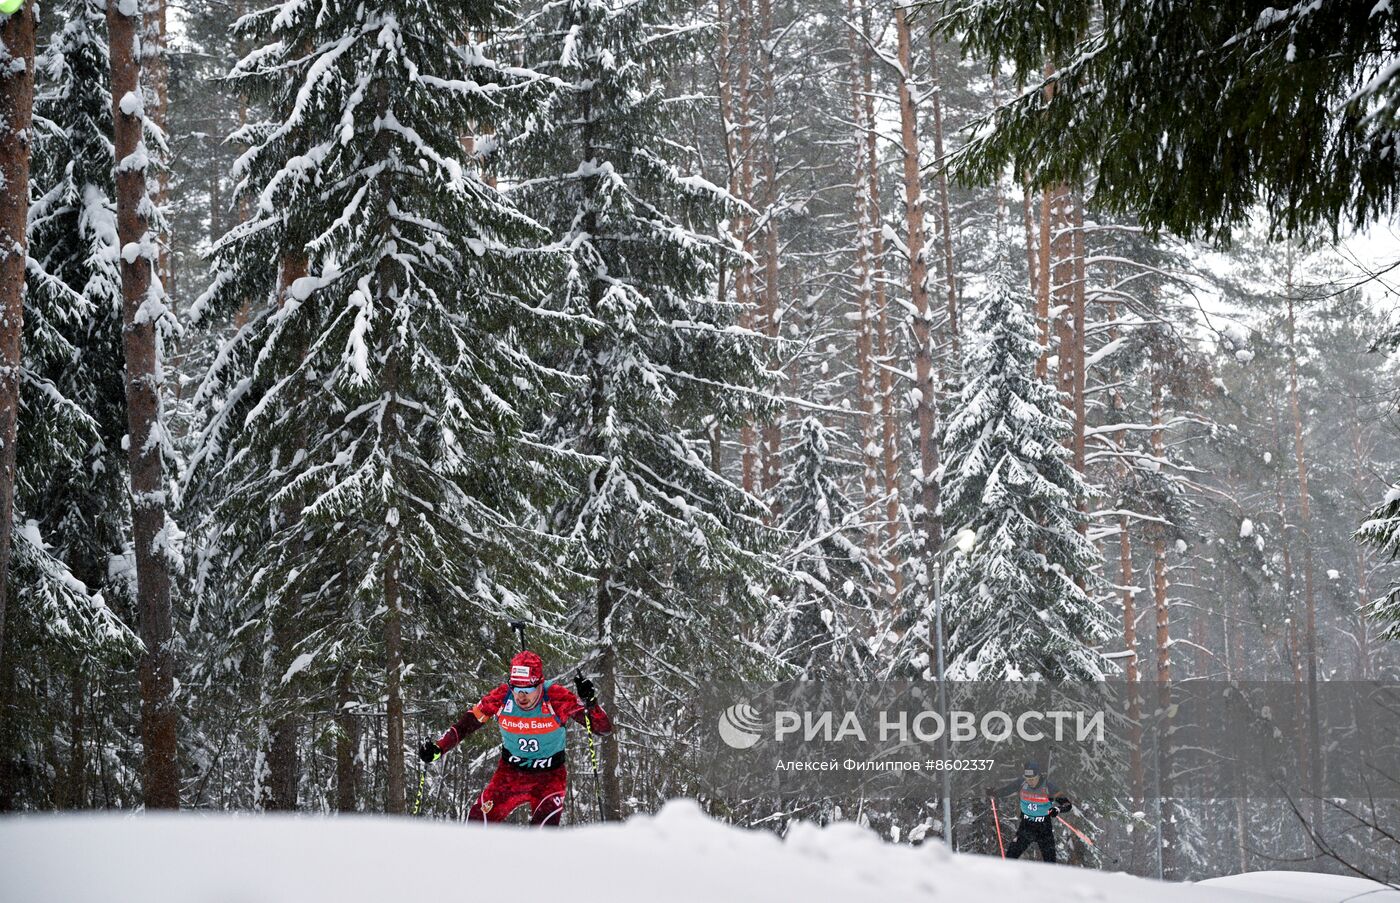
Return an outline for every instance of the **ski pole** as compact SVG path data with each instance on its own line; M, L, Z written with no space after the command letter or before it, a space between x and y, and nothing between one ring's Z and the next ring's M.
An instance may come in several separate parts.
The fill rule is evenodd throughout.
M420 810L426 779L426 766L420 766L420 779L413 809L412 815L417 816Z
M596 805L598 810L598 818L600 822L604 820L604 816L599 779L599 763L592 725L591 715L586 715L588 731L589 752L592 766Z
M993 796L991 800L992 814L1002 860L1006 858L1004 842L1000 826L996 802Z
M1085 834L1071 824L1065 821L1062 816L1058 819L1076 835L1084 841L1088 846L1096 849L1094 842ZM1107 854L1112 864L1116 866L1120 863L1120 858L1111 854Z
M1087 844L1093 848L1094 842L1085 834L1063 818L1063 816L1058 816L1058 820L1066 827Z
M595 799L598 811L598 821L604 821L603 808L599 783L599 763L595 741L591 715L585 707L585 718L587 727L589 752L593 773L593 780L595 791ZM577 673L577 677L582 678L581 668Z
M523 621L511 621L509 625L517 634L521 651L525 651L527 646L526 642L525 631L526 623Z

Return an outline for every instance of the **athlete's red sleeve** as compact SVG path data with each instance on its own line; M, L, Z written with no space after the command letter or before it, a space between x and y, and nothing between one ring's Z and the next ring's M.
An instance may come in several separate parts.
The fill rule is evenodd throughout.
M558 718L562 721L572 719L586 726L590 725L594 733L609 733L613 727L610 717L602 707L595 702L592 706L585 707L574 692L568 688L559 684L552 684L548 690L548 699Z
M438 746L444 753L450 750L497 714L503 706L509 692L507 684L501 684L483 697L476 705L462 713L457 722L451 727L436 741Z

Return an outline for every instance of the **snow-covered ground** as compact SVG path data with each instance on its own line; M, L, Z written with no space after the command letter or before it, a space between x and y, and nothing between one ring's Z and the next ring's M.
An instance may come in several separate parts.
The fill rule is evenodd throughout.
M1198 886L1243 891L1277 900L1310 903L1317 901L1347 901L1351 903L1393 903L1400 900L1400 891L1392 890L1357 878L1325 874L1290 871L1266 871L1215 878L1201 882Z
M515 827L485 828L404 819L281 817L246 815L49 816L0 820L0 900L16 903L406 903L454 900L549 901L616 903L721 903L809 901L968 901L1057 900L1144 903L1258 903L1283 900L1336 903L1377 889L1358 879L1278 873L1239 876L1196 885L1171 885L1115 874L968 855L950 855L935 843L916 848L888 844L851 823L822 828L799 824L784 841L766 832L740 830L708 819L693 802L677 800L653 817L635 817L624 824L548 832ZM1398 903L1400 892L1385 891L1360 898L1370 903Z

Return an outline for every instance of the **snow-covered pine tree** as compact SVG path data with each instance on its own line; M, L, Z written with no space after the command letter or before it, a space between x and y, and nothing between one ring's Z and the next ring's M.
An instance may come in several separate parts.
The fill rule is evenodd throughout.
M784 569L789 583L778 614L767 630L766 643L780 659L797 667L804 677L863 678L870 659L869 632L886 597L884 568L869 552L858 510L841 487L843 473L859 471L859 464L834 458L831 449L845 446L840 436L814 416L802 421L797 442L785 451L786 469L774 495L782 515L777 528L784 533L784 547L791 550Z
M1109 667L1095 647L1107 637L1107 620L1086 591L1098 554L1076 527L1082 516L1076 503L1087 492L1063 443L1068 429L1056 391L1036 376L1035 363L1041 353L1026 299L1017 294L1004 270L991 276L989 292L964 343L964 371L967 381L949 415L942 434L944 515L950 534L969 528L977 534L971 553L950 555L945 585L948 668L950 676L965 680L1042 679L1101 679Z
M250 199L251 216L216 244L215 281L202 303L232 311L252 298L251 317L214 362L201 393L210 413L196 461L214 503L209 523L242 589L238 604L272 634L277 650L264 677L294 710L328 700L337 674L362 659L379 662L384 682L355 690L358 696L387 701L386 809L404 812L404 677L409 659L460 675L480 662L483 642L505 651L510 616L548 621L555 577L550 544L536 532L535 509L561 482L559 460L526 433L556 375L532 356L558 330L536 305L553 270L554 254L536 250L543 233L484 180L462 141L481 122L499 125L537 101L542 79L494 61L475 38L499 28L511 12L507 3L450 4L439 0L393 0L371 6L340 0L312 7L292 0L247 15L239 27L256 45L232 73L275 118L251 125L235 137L251 145L236 166L239 194Z
M576 380L547 425L551 438L588 459L588 472L556 515L556 528L577 542L577 568L591 578L594 592L581 609L582 633L594 637L601 691L624 720L633 717L639 698L612 697L619 674L651 674L659 680L712 668L732 674L749 658L740 638L761 620L756 552L763 528L757 500L707 465L702 442L705 419L731 430L763 406L754 402L765 371L755 335L736 326L737 312L713 298L716 257L726 251L716 234L725 193L699 176L683 174L684 147L672 139L687 104L676 98L670 81L691 30L683 18L690 5L666 0L549 0L527 25L526 60L565 84L511 153L521 181L512 194L572 252L570 269L557 290L557 305L586 324L582 346L559 362ZM604 741L607 817L620 815L617 743Z

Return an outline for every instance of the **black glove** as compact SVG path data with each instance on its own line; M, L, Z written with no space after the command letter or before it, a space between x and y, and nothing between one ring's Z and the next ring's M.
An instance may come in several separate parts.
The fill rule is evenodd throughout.
M1048 810L1047 817L1050 818L1056 818L1060 813L1060 809L1054 806L1053 806Z
M420 748L418 754L420 759L426 764L430 764L442 755L442 751L434 741L429 740L424 742Z
M1055 808L1061 813L1070 811L1074 808L1072 803L1067 797L1057 797L1055 800Z
M984 788L984 793L988 798L992 798L997 797L996 788L989 786Z
M591 680L583 676L581 672L576 677L576 691L577 695L586 708L591 708L597 704L596 688Z

